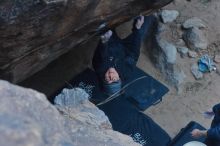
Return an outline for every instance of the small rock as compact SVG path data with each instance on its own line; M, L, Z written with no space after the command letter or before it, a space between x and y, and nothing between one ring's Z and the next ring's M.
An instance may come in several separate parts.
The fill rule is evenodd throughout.
M75 107L82 104L85 101L89 99L89 96L83 89L79 88L73 88L72 90L68 89L64 88L60 94L56 96L54 101L56 105L63 106L70 106Z
M189 50L188 48L184 47L178 47L177 51L179 52L181 57L183 58L183 57L187 56L187 54Z
M176 45L181 46L185 46L185 43L183 39L179 39L176 43Z
M191 66L191 71L196 80L203 78L203 73L199 71L198 66L196 63Z
M195 27L200 28L207 28L207 27L204 22L200 19L196 17L192 17L194 18L191 18L185 21L182 26L183 26L183 28L187 29Z
M161 12L161 16L163 23L173 22L179 15L179 12L175 10L164 10Z
M176 47L172 44L163 39L159 38L157 38L157 41L163 52L165 54L167 63L174 64L176 63L176 57L177 51Z
M214 60L216 63L220 63L220 55L215 55Z
M194 58L198 57L198 54L194 51L188 51L188 55L190 58Z
M190 29L189 29L183 34L183 38L187 45L190 49L195 50L207 49L208 43L207 39L204 33L198 28L194 27Z

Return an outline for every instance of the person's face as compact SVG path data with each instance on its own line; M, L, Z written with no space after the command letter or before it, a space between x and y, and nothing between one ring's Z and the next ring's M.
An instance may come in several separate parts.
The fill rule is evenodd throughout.
M105 80L109 83L111 83L119 80L119 76L117 72L114 68L110 68L106 73L105 76Z

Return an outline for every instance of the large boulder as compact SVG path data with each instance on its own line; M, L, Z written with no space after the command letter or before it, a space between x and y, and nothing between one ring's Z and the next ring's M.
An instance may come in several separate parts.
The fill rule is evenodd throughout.
M20 87L11 84L5 81L0 80L0 90L1 94L0 103L0 140L1 146L72 146L96 146L100 145L113 146L138 146L138 144L134 142L131 137L122 134L111 129L111 125L104 113L87 100L87 94L81 89L66 90L65 93L72 93L67 95L73 99L78 98L73 105L71 101L72 106L64 104L57 105L57 108L48 101L44 95L33 90ZM62 95L62 99L67 99L63 97L63 92Z
M113 28L118 25L135 17L141 13L144 14L148 14L155 10L164 6L172 1L172 0L113 0L110 1L106 0L33 0L4 0L0 2L0 32L1 36L0 41L0 78L12 81L13 82L19 82L32 75L43 68L61 55L67 52L73 48L85 42L94 36L99 34L100 30L104 30L107 28Z

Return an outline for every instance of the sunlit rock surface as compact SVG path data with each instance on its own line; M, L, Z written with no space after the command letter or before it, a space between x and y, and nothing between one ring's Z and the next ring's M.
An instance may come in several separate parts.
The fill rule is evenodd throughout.
M27 89L13 85L5 81L0 80L0 91L1 95L0 102L0 142L1 146L140 146L133 141L131 137L122 134L111 129L111 125L104 113L96 107L85 98L85 94L81 94L83 92L79 89L71 91L71 93L80 91L81 93L68 95L68 97L74 98L78 98L77 103L71 106L67 105L59 105L57 108L47 101L46 97L42 94L31 89Z

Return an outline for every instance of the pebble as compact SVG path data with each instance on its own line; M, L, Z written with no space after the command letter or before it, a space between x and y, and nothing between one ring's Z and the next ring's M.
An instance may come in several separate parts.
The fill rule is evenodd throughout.
M220 55L215 55L214 60L216 63L220 63Z
M179 52L181 57L183 58L186 57L189 50L188 48L184 47L178 47L177 51Z
M194 58L198 57L198 54L194 51L188 51L188 55L190 58Z

